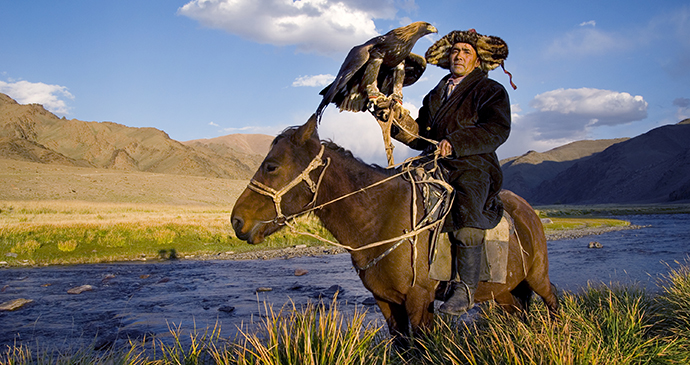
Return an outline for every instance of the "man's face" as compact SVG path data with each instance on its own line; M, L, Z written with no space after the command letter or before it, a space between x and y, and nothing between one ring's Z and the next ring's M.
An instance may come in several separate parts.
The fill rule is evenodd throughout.
M477 56L475 49L469 44L465 43L457 43L453 45L450 54L450 70L453 76L456 77L466 76L468 74L481 64Z

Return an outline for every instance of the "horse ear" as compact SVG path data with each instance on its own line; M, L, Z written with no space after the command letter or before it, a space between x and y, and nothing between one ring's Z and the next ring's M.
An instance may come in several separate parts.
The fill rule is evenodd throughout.
M307 141L316 135L317 125L317 118L316 114L312 114L312 115L309 119L304 125L300 126L296 132L293 136L295 142L299 144L299 145L303 145Z

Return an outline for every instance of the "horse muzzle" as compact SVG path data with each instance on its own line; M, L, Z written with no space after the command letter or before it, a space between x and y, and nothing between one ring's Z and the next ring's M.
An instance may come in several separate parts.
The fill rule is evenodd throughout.
M262 222L256 222L252 224L247 224L243 218L238 216L231 216L231 223L236 236L239 239L247 242L250 244L260 244L265 238L267 236L279 229L279 227L274 224Z

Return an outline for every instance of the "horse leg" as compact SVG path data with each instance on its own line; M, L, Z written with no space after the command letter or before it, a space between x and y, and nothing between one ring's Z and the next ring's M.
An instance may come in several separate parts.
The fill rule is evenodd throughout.
M407 295L405 304L407 315L409 319L412 332L416 334L423 330L430 328L433 322L434 308L433 304L435 296L435 292L418 287L413 287Z
M529 313L531 300L533 293L533 291L527 281L523 280L511 291L511 295L515 298L516 301L519 306L519 309L523 311L525 315Z
M548 274L540 270L531 270L529 274L525 280L531 289L540 296L547 307L552 318L556 317L558 312L559 306L558 299L557 299L555 286L548 280Z
M409 334L409 318L404 305L388 302L377 298L376 301L386 321L390 334L394 339L394 345L401 349L409 347L409 343L407 337Z
M510 314L514 314L522 310L520 301L509 291L505 291L495 295L494 299L506 312Z

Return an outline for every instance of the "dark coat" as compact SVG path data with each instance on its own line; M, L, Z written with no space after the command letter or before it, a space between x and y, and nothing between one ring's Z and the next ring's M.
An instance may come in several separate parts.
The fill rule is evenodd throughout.
M502 218L503 205L498 195L501 189L503 177L499 161L495 150L508 139L511 123L509 95L501 84L487 77L487 73L477 68L468 75L457 85L449 98L445 100L444 93L449 75L443 78L435 88L425 97L417 119L421 136L438 141L446 138L453 146L453 154L442 161L442 166L446 168L448 181L455 189L455 198L451 212L452 222L447 221L443 231L457 230L463 227L486 229L494 228ZM436 147L418 138L409 147L430 152Z

